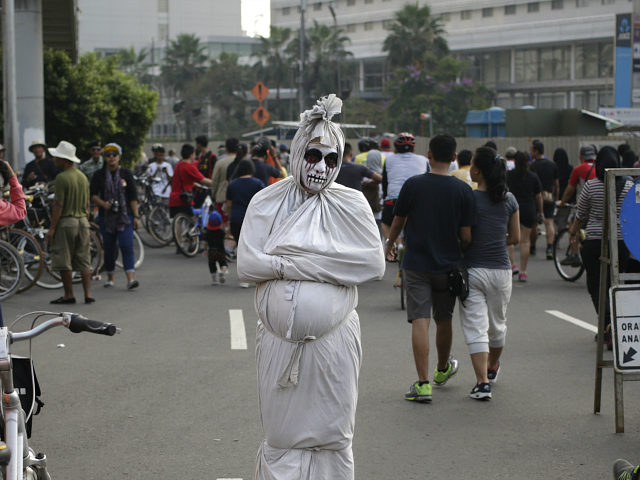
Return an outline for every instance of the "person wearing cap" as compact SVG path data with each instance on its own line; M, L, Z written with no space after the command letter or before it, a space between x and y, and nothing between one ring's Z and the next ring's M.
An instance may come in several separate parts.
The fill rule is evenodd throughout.
M101 170L104 166L104 161L102 155L102 147L100 141L96 140L96 141L91 142L89 146L90 158L80 165L79 169L86 175L90 182L93 176L97 171Z
M386 138L381 139L380 144L380 148L381 152L386 153L391 153L393 152L391 146L391 141L390 139L385 137Z
M139 283L135 278L133 238L133 230L139 227L139 218L137 192L132 172L119 165L123 149L116 143L109 143L104 148L105 167L94 175L91 182L91 201L99 207L98 223L102 234L104 254L104 268L108 277L104 287L108 288L114 286L115 276L115 263L118 255L117 251L118 245L122 254L122 259L127 281L127 289L131 290L138 287Z
M512 146L509 146L505 152L506 167L507 171L509 171L515 169L515 156L517 152L516 148Z
M52 269L61 273L64 291L64 295L50 302L53 304L75 304L76 300L73 292L73 271L81 273L86 304L92 303L96 300L91 297L91 268L89 210L89 183L85 175L75 167L82 162L76 155L76 147L69 142L61 141L56 148L47 149L54 159L55 165L61 171L55 179L55 196L51 213L51 222L45 240L51 247L51 255Z
M209 269L212 281L212 285L216 285L225 283L225 276L228 271L228 268L224 244L225 232L223 229L223 220L222 216L219 212L215 210L209 214L206 230L206 238L207 247L204 251L204 256L208 258ZM216 270L219 264L220 270Z
M358 145L359 154L354 157L354 163L359 164L366 164L367 156L373 145L373 140L366 138L359 140Z
M579 155L580 163L577 167L573 168L569 181L560 201L558 202L558 206L562 206L566 204L576 191L578 186L582 188L587 181L595 178L596 174L594 163L596 156L595 148L591 145L585 145L580 148Z
M57 174L56 163L46 156L46 145L43 141L37 140L30 144L29 151L34 154L34 159L26 164L23 174L22 183L23 188L27 188L39 183L48 183L54 180Z

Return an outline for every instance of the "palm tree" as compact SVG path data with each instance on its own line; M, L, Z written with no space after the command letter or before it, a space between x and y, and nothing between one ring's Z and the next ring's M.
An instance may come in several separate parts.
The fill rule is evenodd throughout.
M413 4L408 4L395 13L394 21L388 29L390 32L383 43L383 51L388 52L388 62L391 67L401 67L420 64L424 57L425 53L433 53L439 57L447 53L447 45L442 36L444 32L440 17L432 17L429 5L419 6L417 2Z
M193 94L195 84L205 71L208 58L206 54L206 46L201 44L197 36L190 34L179 34L176 39L171 41L167 49L162 72L164 81L173 91L176 99L180 98L184 102L180 110L184 112L185 122L185 134L187 140L191 139L193 112L197 105L198 100Z
M290 69L288 55L286 55L285 50L291 36L291 29L284 27L270 26L270 37L260 36L260 47L254 55L260 58L260 66L259 70L263 80L266 82L274 84L276 88L276 113L280 116L280 89L290 76Z
M148 49L144 48L136 52L133 46L127 49L123 48L119 49L117 53L117 62L121 70L137 77L141 83L146 84L151 83L151 78L148 71L149 64L145 61L149 53Z

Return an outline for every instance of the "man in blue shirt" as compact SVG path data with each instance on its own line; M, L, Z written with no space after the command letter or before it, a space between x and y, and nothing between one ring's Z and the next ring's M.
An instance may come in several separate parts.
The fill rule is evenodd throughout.
M471 243L471 228L475 220L475 200L470 186L449 174L449 166L456 156L456 140L448 134L438 134L430 140L428 155L431 168L430 173L416 175L408 179L402 187L395 205L394 215L386 248L387 259L392 259L395 242L401 231L405 229L405 252L402 264L407 292L407 319L412 325L412 344L418 380L412 384L404 398L411 401L430 402L432 393L428 370L429 338L429 325L432 315L436 323L436 342L438 362L433 378L436 385L443 385L458 372L458 361L450 356L452 340L452 316L456 299L449 291L449 273L456 269L462 258L462 249L466 249Z

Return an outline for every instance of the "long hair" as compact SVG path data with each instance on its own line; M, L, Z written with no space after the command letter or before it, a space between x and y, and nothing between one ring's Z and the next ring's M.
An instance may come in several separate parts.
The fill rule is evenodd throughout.
M504 200L507 192L506 181L506 165L504 160L496 154L496 151L489 147L480 147L476 149L473 159L473 166L479 169L483 177L486 184L488 194L492 202L498 203Z
M617 150L610 146L605 146L601 148L596 157L595 164L596 178L604 183L605 179L605 171L608 169L620 168L619 154ZM624 177L616 177L615 187L616 189L616 199L619 197L626 181Z
M514 168L515 173L519 178L523 179L526 177L526 173L528 168L529 160L527 154L521 151L517 151L514 157L515 165L515 170Z
M246 156L248 152L248 147L246 143L239 143L237 147L236 155L234 159L229 165L227 171L227 180L229 180L237 178L236 172L239 164Z
M569 163L568 155L565 149L561 148L557 148L554 152L553 159L554 163L557 165L559 173L562 175L568 176L571 172L572 168Z

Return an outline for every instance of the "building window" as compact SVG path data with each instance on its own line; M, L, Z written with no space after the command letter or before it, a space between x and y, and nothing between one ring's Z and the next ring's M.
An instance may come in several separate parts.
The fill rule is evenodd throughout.
M451 18L451 17L450 13L447 12L442 14L441 13L440 20L443 22L450 22Z
M527 12L530 13L534 13L539 11L539 2L532 2L527 4Z
M515 78L517 82L534 82L538 80L538 49L527 49L525 50L516 50L515 55Z
M609 78L613 77L614 73L614 56L613 43L605 42L599 44L599 78Z
M382 24L384 29L390 29L394 22L392 21L394 20L383 20Z
M347 32L351 33L356 32L356 24L348 24L346 27Z
M322 6L322 3L316 3L313 5L313 9L317 11L317 10L321 10Z
M470 20L472 17L472 11L470 10L464 10L460 12L461 20Z
M482 17L484 18L493 16L493 8L483 8L482 11Z
M168 0L158 0L158 12L161 13L168 13L169 9L169 5Z
M506 5L504 8L504 15L515 15L516 13L516 5Z
M286 16L290 14L290 7L284 7L282 10L282 15L285 16Z
M592 44L577 45L575 51L575 75L577 79L594 78L598 78L598 66L599 46L596 42Z
M576 0L576 7L587 7L589 4L589 0Z
M551 9L554 10L559 10L564 8L563 1L564 0L552 0L551 5Z
M567 47L557 47L540 49L539 56L540 60L539 73L539 80L564 80L569 79L570 75L571 51L570 47L566 46Z
M169 32L169 25L167 24L159 24L158 27L158 37L159 41L164 41L168 40Z
M364 25L364 29L365 31L369 31L373 30L374 26L374 22L365 22Z
M368 61L363 63L364 85L365 90L382 90L384 83L384 61Z

